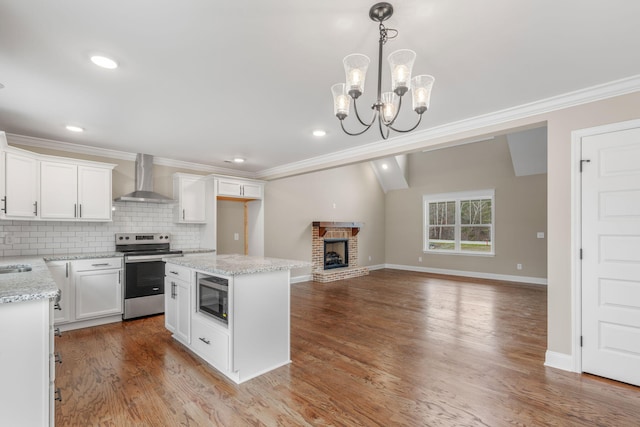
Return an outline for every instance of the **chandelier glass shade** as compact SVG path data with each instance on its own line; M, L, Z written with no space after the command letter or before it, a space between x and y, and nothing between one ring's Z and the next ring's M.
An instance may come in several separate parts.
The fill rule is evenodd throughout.
M334 105L334 113L339 120L343 131L349 135L355 136L363 134L377 122L382 138L387 140L391 130L403 133L409 132L417 128L421 121L423 113L428 110L433 84L435 80L432 75L419 75L412 78L412 70L416 57L416 53L408 49L397 50L389 55L387 59L391 70L391 91L382 93L382 64L383 46L388 39L397 37L398 30L387 28L381 23L393 15L393 7L388 3L378 3L371 7L369 15L372 20L379 22L379 29L380 33L378 59L377 94L376 102L370 107L373 111L371 119L367 122L363 121L357 109L357 100L364 92L366 74L371 60L364 54L352 54L345 57L343 61L346 83L337 83L331 87ZM417 123L409 129L397 129L394 124L401 110L403 97L411 90L412 108L418 115ZM350 115L351 102L356 119L364 128L356 132L350 132L345 128L344 119Z

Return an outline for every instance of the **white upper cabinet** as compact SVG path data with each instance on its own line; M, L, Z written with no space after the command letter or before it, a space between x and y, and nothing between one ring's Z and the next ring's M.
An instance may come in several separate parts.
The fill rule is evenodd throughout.
M41 199L40 216L44 219L68 219L77 218L77 166L73 164L47 161L42 161L40 164L41 188Z
M217 196L226 196L235 198L239 198L262 199L262 184L249 181L222 178L218 178L217 183Z
M192 175L177 173L173 177L173 196L178 202L175 207L175 221L179 223L206 223L206 186L205 177L197 175Z
M38 214L38 160L30 156L17 153L7 152L5 158L5 193L3 199L2 211L4 217L14 219L35 219Z
M74 159L43 155L5 145L1 147L3 152L4 164L3 180L4 188L0 217L8 219L98 221L110 221L112 201L112 170L117 165Z
M79 208L78 215L81 220L111 220L112 208L112 168L88 166L78 166L78 202Z

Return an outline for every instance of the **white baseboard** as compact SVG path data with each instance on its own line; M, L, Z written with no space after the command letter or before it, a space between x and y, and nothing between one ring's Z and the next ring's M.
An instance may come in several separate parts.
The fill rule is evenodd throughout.
M477 272L457 270L444 269L414 266L393 264L385 264L384 268L396 269L400 270L420 272L466 277L514 282L532 284L547 285L547 279L543 278L523 276L508 275L500 274Z
M551 350L547 350L545 354L545 360L544 364L545 366L563 370L567 371L574 372L575 370L573 366L573 359L572 355L550 351Z
M292 284L310 281L314 280L312 275L301 275L299 276L291 277L290 279L290 283Z

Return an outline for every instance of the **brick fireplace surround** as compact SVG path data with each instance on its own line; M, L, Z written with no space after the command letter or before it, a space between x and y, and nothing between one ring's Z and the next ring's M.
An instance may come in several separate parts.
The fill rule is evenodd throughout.
M312 223L312 268L313 280L317 282L327 283L344 279L362 276L369 274L368 267L358 267L358 240L357 235L361 226L361 223L345 222L331 222L317 221ZM348 267L336 268L328 270L324 270L324 239L348 239Z

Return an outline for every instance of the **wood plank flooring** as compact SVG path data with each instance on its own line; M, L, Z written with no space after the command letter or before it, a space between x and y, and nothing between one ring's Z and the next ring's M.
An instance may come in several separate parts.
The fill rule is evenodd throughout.
M62 389L63 401L56 406L56 426L372 426L640 426L640 388L588 375L573 374L543 366L546 343L546 288L382 269L367 276L326 284L309 282L292 285L291 352L293 363L238 386L232 383L171 338L160 316L68 332L55 340L64 362L58 366L56 385Z

